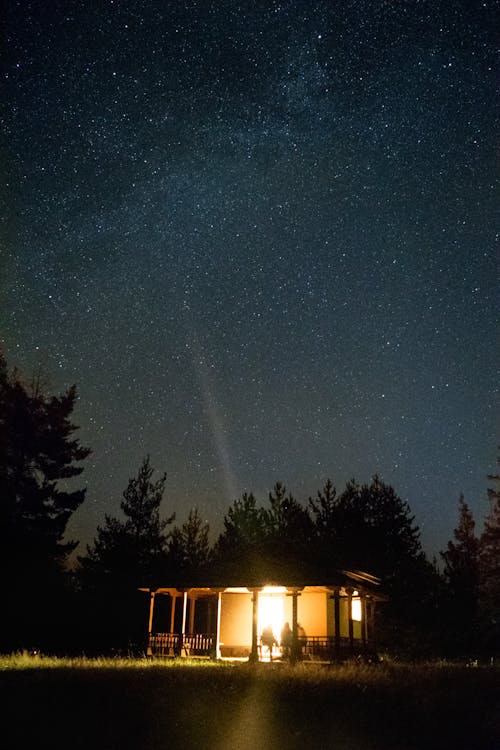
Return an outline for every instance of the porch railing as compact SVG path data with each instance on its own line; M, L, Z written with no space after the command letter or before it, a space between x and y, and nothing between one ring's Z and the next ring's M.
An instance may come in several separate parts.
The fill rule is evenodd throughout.
M358 656L371 653L373 649L372 644L364 643L358 639L351 640L347 637L341 637L337 639L333 636L307 636L299 639L297 658L307 660L330 662L348 656ZM274 659L282 659L290 657L290 650L286 651L281 647L277 645L273 646L271 654L267 645L263 644L261 638L258 639L258 646L259 660L268 661L270 656Z
M154 656L202 656L207 657L215 655L215 635L200 633L193 634L163 633L154 633L149 635L149 653ZM370 646L356 639L351 643L349 638L342 637L337 641L334 636L308 636L299 640L300 658L308 660L333 661L339 656L363 654L371 650ZM259 637L258 647L259 653L259 659L265 660L269 657L268 650L261 642ZM273 658L281 659L284 655L280 647L276 646L273 649Z
M214 650L215 638L214 634L206 634L200 633L192 634L164 633L152 633L149 637L149 650L152 655L157 656L211 656Z
M341 637L337 643L335 637L329 636L324 637L313 636L305 638L301 645L303 657L311 659L330 660L334 659L338 655L339 649L341 653L351 650L351 643L349 638ZM359 649L362 647L362 643L353 642L354 648Z

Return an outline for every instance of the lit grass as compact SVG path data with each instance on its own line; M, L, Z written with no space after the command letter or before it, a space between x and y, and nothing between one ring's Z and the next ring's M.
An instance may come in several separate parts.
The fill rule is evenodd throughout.
M122 669L137 670L166 668L170 669L196 665L198 667L209 667L219 666L219 663L208 660L184 659L154 659L147 657L137 658L104 656L91 658L86 656L72 657L58 657L36 653L32 654L23 652L6 655L0 655L0 671L9 670L52 669L80 669L84 670L95 669Z
M324 667L305 662L294 667L279 663L257 665L222 663L194 659L60 658L22 653L0 657L0 688L3 713L8 719L1 736L1 750L35 746L81 750L92 748L187 750L194 748L221 750L303 750L310 747L337 750L404 750L431 749L496 750L500 745L500 669L483 667L471 668L449 663L411 665L386 662L379 664L351 663Z

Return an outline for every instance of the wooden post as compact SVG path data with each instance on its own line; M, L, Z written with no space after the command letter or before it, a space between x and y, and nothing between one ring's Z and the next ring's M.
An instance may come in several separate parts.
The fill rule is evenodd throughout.
M337 587L334 591L334 611L335 643L335 653L338 660L340 656L341 635L340 634L340 592Z
M292 592L292 638L291 659L291 663L295 663L299 657L301 652L301 647L299 643L298 632L298 593L295 588Z
M368 641L372 650L375 651L376 649L376 637L374 617L375 609L375 602L371 599L367 604L367 635Z
M352 615L352 590L350 587L347 591L348 605L348 623L349 643L351 654L354 650L354 629Z
M148 632L148 638L147 655L150 656L152 655L151 638L152 634L153 620L155 597L156 592L151 589L150 596L150 607L149 611Z
M206 630L207 634L212 634L212 630L213 608L213 603L211 599L210 598L207 604L206 617Z
M182 622L182 626L181 630L183 637L185 634L186 626L187 604L187 591L183 591L183 609Z
M187 591L183 591L183 606L182 621L180 638L179 647L179 653L181 657L183 655L185 638L186 623L187 605Z
M150 604L149 615L148 630L148 634L151 635L152 634L153 618L155 599L156 592L152 590L150 593Z
M249 658L249 661L254 662L259 662L258 643L258 601L259 589L253 589L252 606L252 637L251 650Z
M363 650L366 651L367 649L367 613L366 596L360 592L361 610L361 631L363 646Z
M195 612L196 598L192 597L190 600L189 622L189 633L192 634L194 633L194 620Z
M170 632L172 635L175 631L175 610L177 595L175 594L171 594L171 609L170 628Z
M217 607L216 634L216 641L215 656L216 660L221 659L220 642L220 636L221 614L221 598L222 592L218 590Z

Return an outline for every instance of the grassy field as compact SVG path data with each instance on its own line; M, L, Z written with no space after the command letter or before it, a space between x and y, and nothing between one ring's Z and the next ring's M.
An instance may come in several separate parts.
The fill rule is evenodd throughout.
M264 665L197 663L183 661L58 659L24 656L0 657L0 697L3 717L0 742L2 750L17 748L48 748L126 750L212 748L223 750L337 749L342 750L412 750L416 748L447 750L500 750L500 669L441 665L414 666L397 664L318 666L304 663L293 668L282 664Z

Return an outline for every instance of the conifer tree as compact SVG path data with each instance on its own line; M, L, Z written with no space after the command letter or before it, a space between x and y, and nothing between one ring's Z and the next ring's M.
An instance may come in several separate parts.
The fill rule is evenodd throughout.
M189 513L187 520L179 527L175 527L172 532L168 550L172 568L182 576L189 578L191 583L203 574L210 559L209 530L209 524L203 521L197 508L192 508Z
M9 373L4 356L0 352L0 579L4 608L10 615L2 621L0 645L23 646L28 640L38 645L48 644L55 632L55 625L60 620L58 603L64 581L64 568L68 557L78 542L65 541L64 536L69 519L84 500L86 489L71 489L67 481L80 475L83 469L78 464L89 455L90 449L82 447L74 435L77 429L71 419L77 398L76 386L72 386L60 396L48 396L38 381L31 387L25 384L17 372Z
M489 480L495 483L494 487L488 489L488 495L490 502L490 511L485 521L484 528L480 538L479 564L480 610L483 627L484 646L488 654L499 656L500 652L500 491L499 487L500 475L489 475Z
M146 630L144 594L139 591L140 587L156 586L167 572L167 546L169 535L166 530L174 519L174 515L162 519L160 511L166 479L165 473L158 480L153 479L154 470L148 455L143 461L136 476L130 479L124 492L120 506L123 513L123 519L106 515L104 524L98 528L93 544L87 546L87 555L78 557L80 568L78 576L82 592L83 611L82 616L82 639L86 648L98 651L141 649Z
M309 542L312 529L312 523L307 509L302 506L292 495L281 482L277 482L268 496L269 508L265 510L264 515L266 530L266 537L270 539L272 544L276 544L280 546L291 547L295 546L300 547Z
M251 493L244 492L241 498L234 501L228 510L223 520L224 530L219 536L214 548L213 554L214 572L221 578L226 577L237 583L245 579L250 580L252 575L258 576L258 572L261 568L262 548L266 532L263 510L257 504L255 496Z
M462 494L459 499L459 522L457 527L454 531L454 541L449 541L446 549L441 555L445 564L444 574L449 588L448 607L448 613L449 629L448 638L454 641L452 645L455 650L463 655L471 655L479 649L479 642L477 616L478 608L479 564L479 542L475 532L475 522L471 511Z
M92 545L87 545L87 556L78 557L84 571L97 581L106 579L122 586L129 586L149 583L161 568L165 561L169 536L166 532L167 527L174 521L175 513L165 519L161 518L160 511L166 480L166 473L153 482L154 469L150 464L150 459L148 455L143 461L136 476L130 479L123 493L123 500L119 503L125 519L119 519L106 514L104 525L97 528L97 534Z

